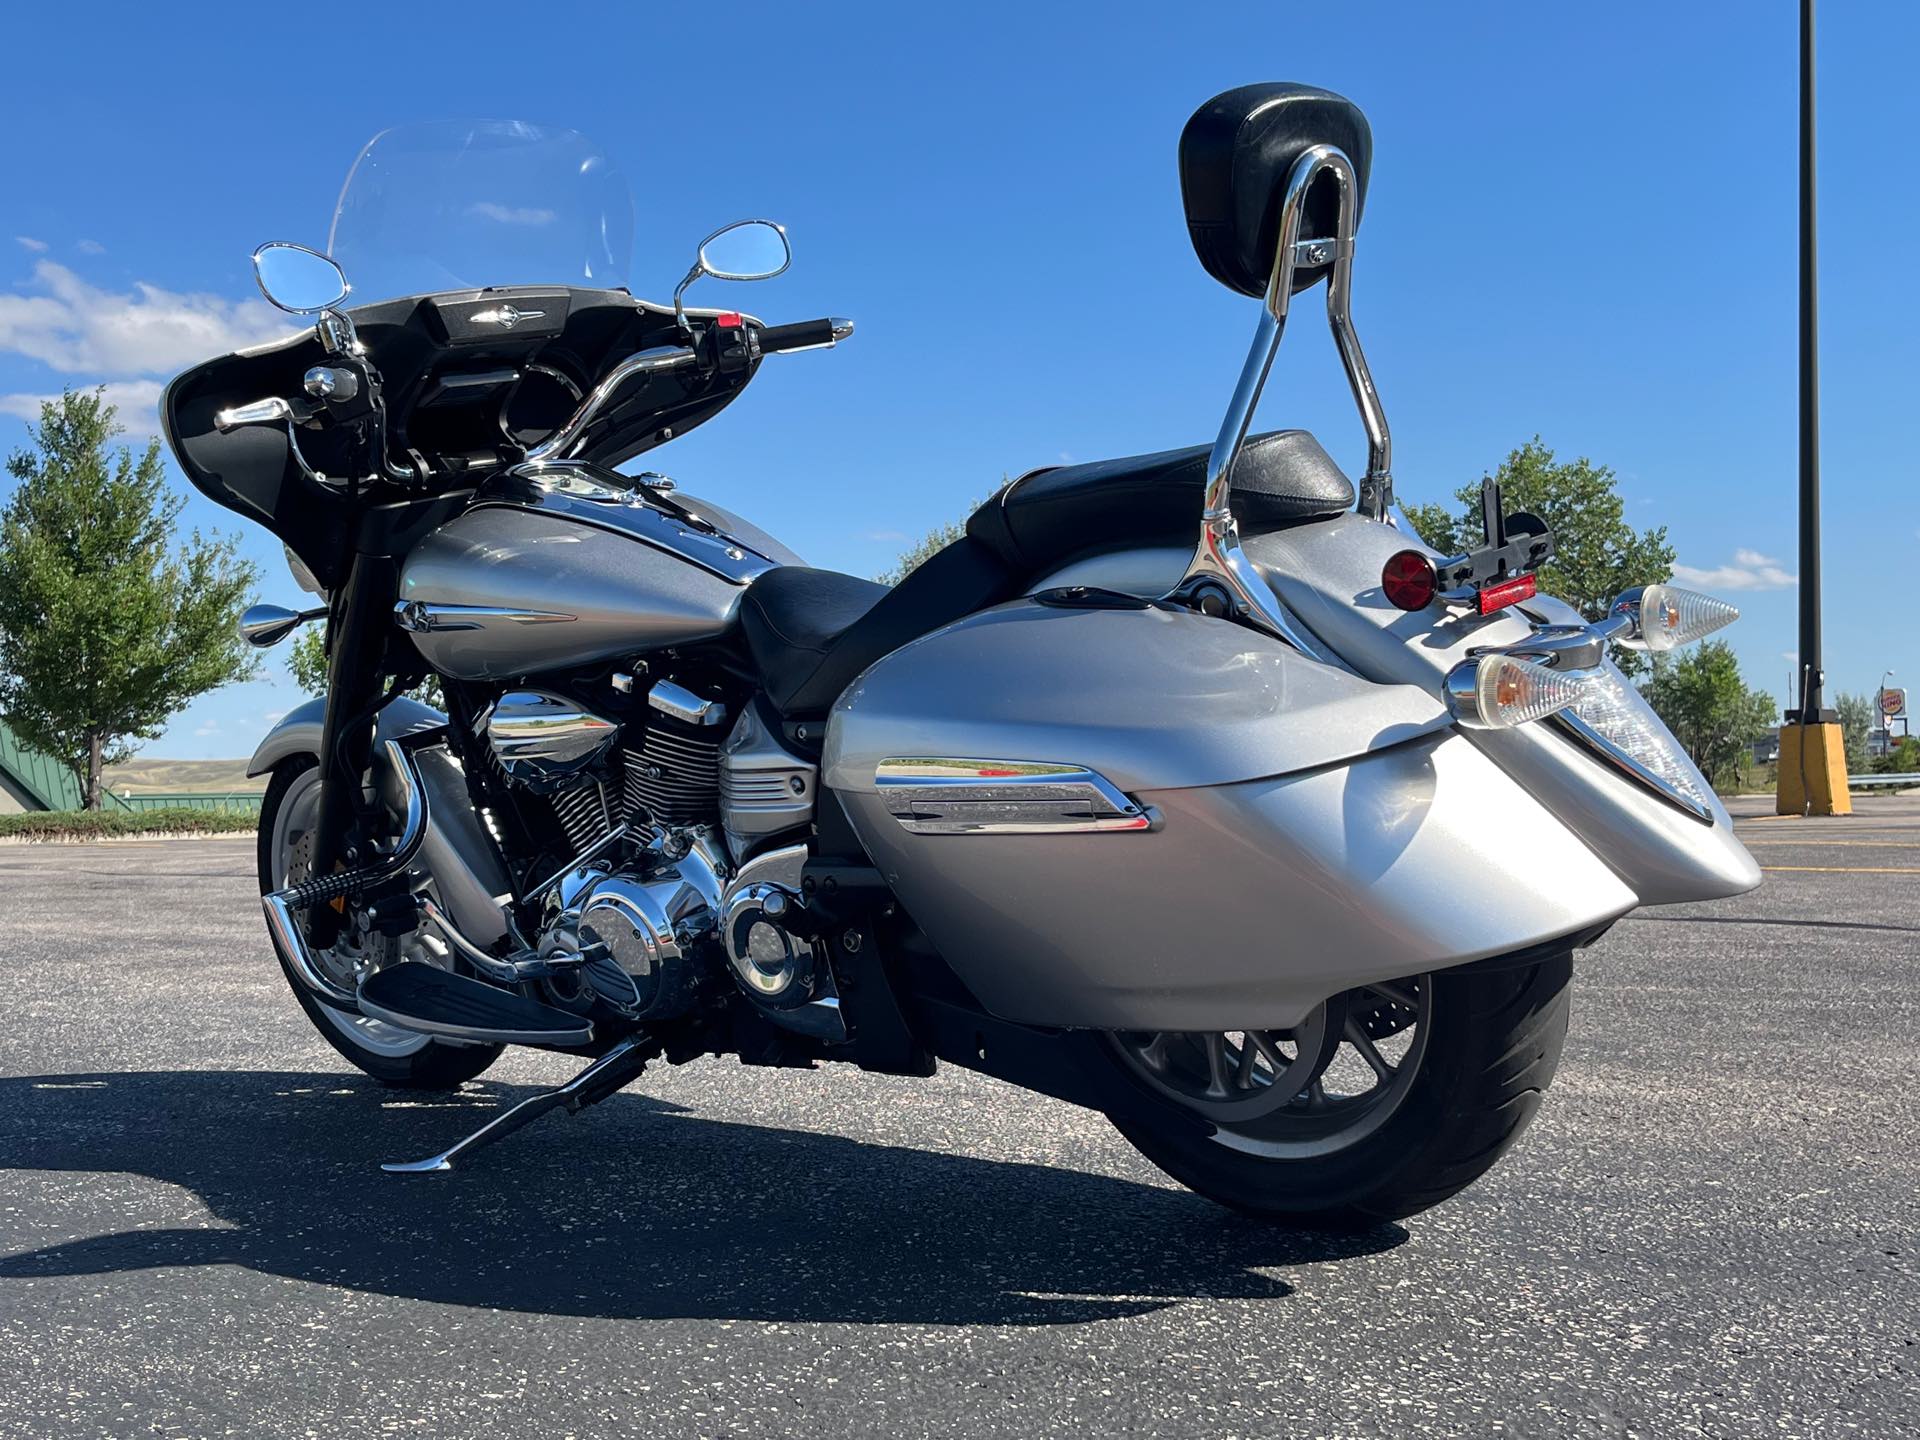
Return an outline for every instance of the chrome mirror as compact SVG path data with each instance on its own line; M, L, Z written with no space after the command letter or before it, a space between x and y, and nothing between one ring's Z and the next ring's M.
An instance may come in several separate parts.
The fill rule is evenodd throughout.
M766 220L745 220L723 227L703 241L698 253L698 265L704 273L723 280L752 281L772 278L784 272L791 264L791 249L783 227Z
M241 617L238 626L241 636L248 644L260 648L267 648L277 644L301 625L326 614L326 606L304 611L295 611L269 604L257 604L248 608Z
M297 314L315 314L327 310L345 298L350 288L343 271L331 258L307 247L287 242L271 242L258 247L252 257L257 282L264 296L280 309Z
M784 227L767 220L742 220L720 228L702 241L694 263L674 293L675 310L682 328L686 329L682 297L688 286L704 275L723 280L754 281L775 278L791 265L791 251Z

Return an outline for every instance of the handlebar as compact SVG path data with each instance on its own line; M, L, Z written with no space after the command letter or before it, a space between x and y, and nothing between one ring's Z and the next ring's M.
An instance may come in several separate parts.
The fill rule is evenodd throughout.
M779 353L814 348L830 347L853 333L853 321L839 317L830 317L765 328L757 332L758 346L763 354Z

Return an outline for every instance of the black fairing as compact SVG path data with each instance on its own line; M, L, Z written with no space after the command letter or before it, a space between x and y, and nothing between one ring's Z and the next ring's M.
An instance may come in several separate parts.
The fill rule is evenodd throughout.
M652 346L683 343L672 314L617 291L502 288L396 299L351 311L365 354L380 374L389 424L387 452L402 464L412 452L428 463L435 492L470 487L522 456L524 445L558 427L578 405L572 389L586 391L621 359ZM365 508L302 475L283 424L250 424L222 434L213 423L218 410L271 396L298 397L306 369L329 361L309 328L283 342L219 357L180 374L167 388L161 407L165 436L188 479L212 500L264 525L293 550L325 587L341 583L355 547L365 547ZM613 466L711 418L737 395L758 367L734 371L686 370L634 382L586 431L575 457ZM298 426L300 448L311 466L329 476L351 476L362 470L342 428ZM547 312L544 323L480 329L465 318L478 301ZM489 374L521 377L489 388L448 382ZM399 494L389 488L377 498L391 502ZM693 312L697 326L712 312Z
M1183 200L1191 241L1206 272L1230 288L1255 298L1264 294L1274 267L1282 203L1289 174L1301 154L1316 144L1333 144L1352 161L1357 182L1356 221L1364 199L1371 159L1371 130L1359 107L1333 92L1293 83L1269 82L1239 87L1218 96L1196 111L1182 132L1178 154ZM1299 239L1331 238L1336 231L1338 195L1332 181L1317 184L1308 196ZM1321 279L1328 266L1296 270L1293 289L1297 292Z

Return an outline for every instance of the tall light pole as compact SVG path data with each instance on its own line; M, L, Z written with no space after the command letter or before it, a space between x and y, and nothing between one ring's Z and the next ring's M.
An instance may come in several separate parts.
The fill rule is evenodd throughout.
M1819 510L1819 425L1815 152L1815 79L1814 0L1801 0L1800 54L1799 293L1799 659L1801 689L1799 705L1780 732L1781 748L1776 809L1781 814L1834 815L1851 813L1843 738L1835 713L1825 707L1821 638L1821 556Z
M1799 245L1799 661L1802 680L1800 724L1815 725L1823 720L1824 673L1822 668L1819 485L1819 421L1815 137L1815 63L1814 0L1801 0L1800 52Z

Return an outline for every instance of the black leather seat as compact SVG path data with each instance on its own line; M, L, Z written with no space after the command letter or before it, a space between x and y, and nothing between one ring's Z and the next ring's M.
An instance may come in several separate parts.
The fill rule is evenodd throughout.
M1084 556L1140 545L1197 542L1211 446L1197 446L1145 455L1034 471L1010 483L971 516L966 533L990 548L1010 566L1035 575ZM1232 505L1243 533L1254 534L1343 513L1355 504L1354 487L1309 432L1285 429L1248 438L1233 468Z
M1010 483L971 516L966 535L922 564L893 588L837 572L794 566L769 570L753 581L741 603L741 628L768 695L783 715L823 714L862 670L876 660L937 627L1017 595L1050 571L1080 557L1133 546L1195 543L1198 538L1209 446L1198 447L1032 472ZM1249 439L1234 467L1233 506L1244 533L1258 533L1340 514L1354 504L1354 488L1309 433L1281 430Z

